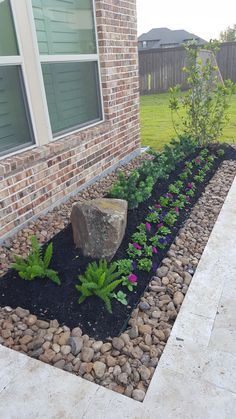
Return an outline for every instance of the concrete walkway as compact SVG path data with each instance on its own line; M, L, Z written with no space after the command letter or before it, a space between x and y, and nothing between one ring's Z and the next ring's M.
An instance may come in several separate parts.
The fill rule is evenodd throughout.
M0 419L33 419L37 418L54 419L175 419L236 419L236 179L235 179L206 247L166 346L143 403L138 402L50 366L8 349L0 346Z

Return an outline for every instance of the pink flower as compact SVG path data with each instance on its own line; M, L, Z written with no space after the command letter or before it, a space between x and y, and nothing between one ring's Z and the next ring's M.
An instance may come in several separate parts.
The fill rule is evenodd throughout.
M186 196L186 200L187 202L191 202L190 197L188 196Z
M137 243L133 243L133 247L137 249L137 250L141 250L141 246Z
M157 223L157 229L158 229L164 226L164 224L163 223L159 223L158 225Z
M175 211L178 215L179 212L179 209L180 208L176 207L175 210Z
M145 226L147 231L150 231L151 229L151 224L147 222L146 221Z
M187 186L189 189L192 189L193 185L192 183L188 183Z
M200 164L201 162L202 161L198 158L196 158L195 161L196 164Z
M128 277L129 282L133 283L137 282L137 278L138 279L136 275L134 274L130 274Z
M152 251L155 255L156 253L157 255L158 251L156 247L152 247Z
M154 204L155 208L160 209L163 207L159 204L155 204L155 206Z

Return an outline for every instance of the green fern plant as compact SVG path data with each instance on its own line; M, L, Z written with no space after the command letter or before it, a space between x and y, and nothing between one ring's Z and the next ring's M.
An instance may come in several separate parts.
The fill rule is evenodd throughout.
M35 236L31 236L31 243L32 249L29 255L25 258L15 255L15 263L12 264L12 268L17 271L19 276L23 279L28 280L32 280L37 277L42 278L48 278L60 286L60 280L56 271L52 269L49 269L49 265L51 261L53 251L53 247L52 242L48 245L45 252L43 257L41 247Z
M108 312L112 313L111 299L115 297L111 294L124 279L117 279L120 277L120 273L117 269L117 263L111 263L109 266L106 260L100 260L99 263L93 262L88 265L86 270L84 274L79 276L80 284L75 286L77 290L81 293L78 303L80 304L85 301L86 298L90 296L95 295L102 299L108 311Z

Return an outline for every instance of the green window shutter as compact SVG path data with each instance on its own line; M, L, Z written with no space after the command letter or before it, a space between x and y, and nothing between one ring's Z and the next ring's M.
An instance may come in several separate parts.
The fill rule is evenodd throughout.
M5 0L0 2L0 56L13 56L18 55L18 49L17 44L14 27L13 21L11 13L11 9L9 0Z
M42 68L45 88L52 130L54 135L71 130L93 121L97 121L101 119L101 113L97 67L97 62L69 62L65 63L52 63L42 64Z
M93 4L92 0L32 0L33 10L39 49L40 54L48 55L59 54L92 54L96 53L96 47L95 32L93 14Z
M19 66L0 66L0 155L32 144L33 140L32 130L29 121L29 117L25 99L21 71Z

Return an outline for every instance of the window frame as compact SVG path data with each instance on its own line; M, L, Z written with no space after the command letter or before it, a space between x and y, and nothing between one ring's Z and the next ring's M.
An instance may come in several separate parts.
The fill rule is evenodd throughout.
M62 139L98 125L104 123L105 120L100 57L99 50L97 25L96 20L96 9L95 0L92 0L93 14L96 48L96 54L86 54L40 55L38 45L36 29L33 12L32 0L9 0L10 2L19 55L15 56L0 56L0 65L19 65L21 68L22 78L24 86L24 94L27 101L28 112L34 138L34 144L27 146L22 146L16 150L9 150L9 153L0 156L0 160L25 151ZM99 106L101 113L101 119L89 122L61 133L58 135L53 135L50 121L41 63L72 62L84 62L92 61L97 63L97 69ZM28 41L29 31L31 37L30 41L32 44L30 49L24 48L24 42ZM35 74L35 79L37 79L37 87L30 78L30 74ZM38 118L37 109L40 103L40 118ZM23 27L27 24L28 33Z
M38 77L39 77L42 88L42 93L45 111L45 113L49 127L49 142L53 142L63 138L67 136L75 134L85 129L90 128L99 124L103 123L105 121L104 112L104 107L102 89L101 71L98 38L96 19L96 11L95 0L92 0L93 14L94 27L95 31L96 54L56 54L50 55L40 54L39 49L35 24L33 12L32 1L30 0L26 0L30 25L32 30L32 36L34 47L36 52L39 71ZM88 61L97 62L98 74L98 89L100 100L99 106L101 111L101 119L84 124L61 133L57 135L53 135L48 108L43 76L42 68L41 64L50 63L59 63L66 62L64 63L75 62L84 62Z
M34 148L38 145L38 141L35 128L35 123L30 94L30 90L27 81L26 73L22 51L21 39L18 35L18 27L13 4L13 0L9 0L14 28L16 39L17 46L18 50L18 55L9 55L0 56L0 66L3 67L12 66L16 66L20 68L21 86L23 99L26 101L25 108L26 117L28 122L29 128L32 138L32 144L26 143L9 149L9 152L4 153L0 153L0 160L4 158L9 157L20 152Z

